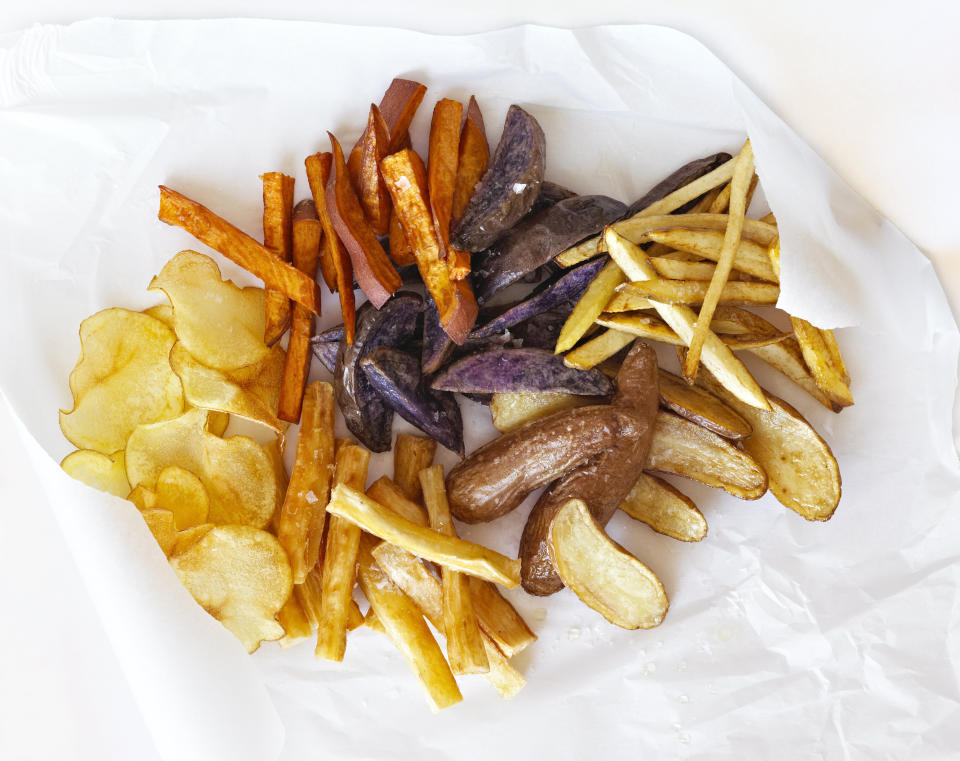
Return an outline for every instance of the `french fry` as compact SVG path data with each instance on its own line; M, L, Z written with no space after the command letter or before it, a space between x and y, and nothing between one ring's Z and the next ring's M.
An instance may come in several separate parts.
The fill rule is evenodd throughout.
M830 350L821 331L806 320L791 315L791 322L805 362L818 386L830 402L835 411L855 404L850 390L844 379L845 369L838 369L834 364Z
M411 265L416 263L416 259L408 243L404 232L395 208L391 208L391 212L389 228L389 254L391 259L397 267L402 267Z
M433 463L437 447L437 442L428 437L405 434L398 434L394 450L394 481L406 497L411 500L419 500L422 493L422 489L419 478L419 472Z
M278 643L281 648L286 648L312 636L312 629L306 616L295 595L291 595L277 614L277 619L285 632L284 637L280 639Z
M538 639L513 606L500 593L495 584L470 576L469 585L475 613L482 632L488 637L507 658L511 658Z
M283 262L291 262L293 243L292 218L293 206L294 178L278 172L268 172L261 176L263 191L263 216L264 246ZM271 347L289 327L291 319L291 310L289 297L268 287L265 293L265 343Z
M323 228L323 251L321 257L321 267L325 280L330 288L338 292L342 316L344 323L347 343L352 345L355 328L355 299L353 285L353 271L350 259L338 237L327 209L326 189L332 169L333 153L318 153L307 157L305 161L305 168L318 216Z
M347 622L346 626L348 632L356 629L364 624L365 618L356 600L351 599L348 609Z
M434 530L420 526L398 515L391 510L348 486L341 484L334 488L327 511L355 524L374 535L405 548L418 556L443 566L498 583L511 588L519 584L519 560L507 557L486 547L454 537L449 537Z
M441 248L426 192L427 177L423 162L414 151L406 149L386 157L381 163L381 170L408 242L413 251L422 280L437 306L443 330L458 344L464 343L477 317L478 307L468 280L452 280L448 266L441 258Z
M315 656L341 662L345 653L347 625L354 584L361 529L357 525L334 514L328 529L322 567L322 579L321 614ZM349 444L342 447L336 456L335 490L346 488L361 490L365 487L370 453L360 446Z
M490 403L490 408L493 424L502 433L506 433L532 420L540 419L556 412L597 403L595 398L579 396L563 393L509 392L494 394Z
M680 541L691 542L701 541L707 535L707 522L692 500L666 481L644 472L618 508L632 518L646 524L655 531Z
M705 230L673 228L649 232L644 237L686 252L692 253L715 262L719 259L723 243L723 234L716 230ZM771 264L767 247L745 238L740 241L734 257L733 268L767 282L779 283L779 273Z
M564 357L564 363L568 366L584 370L590 369L616 354L635 340L635 335L615 330L609 329L569 352Z
M710 280L715 270L715 263L699 261L689 261L675 257L685 253L676 251L670 254L650 258L650 263L656 271L659 277L676 280ZM735 270L731 275L731 279L740 279L740 274ZM616 311L608 308L607 311Z
M704 343L710 331L710 324L728 278L739 246L746 209L746 198L754 167L752 148L748 138L736 160L736 164L731 180L730 211L722 249L717 260L717 266L700 308L683 369L684 377L692 381L696 376Z
M729 205L731 189L731 184L728 182L721 188L706 210L709 213L725 213Z
M278 259L264 246L202 205L161 184L158 218L165 223L182 228L201 241L263 281L266 286L282 293L316 314L320 314L320 292L315 280L289 264Z
M372 537L364 536L358 559L357 575L361 588L368 600L379 622L396 647L403 655L421 683L431 708L437 711L461 701L462 696L449 666L441 650L422 615L413 602L393 583L375 561L371 551L377 543Z
M451 222L455 224L462 216L468 204L476 185L486 170L490 153L481 112L474 96L470 97L460 137L458 161L452 208Z
M325 507L329 497L331 474L334 462L334 392L331 383L314 382L307 388L304 396L303 413L292 474L281 509L277 529L277 537L287 554L295 584L302 584L311 570L317 565L326 516Z
M291 327L280 390L277 415L280 419L293 423L299 423L304 391L310 368L311 358L310 340L314 331L314 318L312 312L295 303L292 310ZM309 275L316 275L323 227L317 218L313 201L305 200L298 203L294 211L293 234L293 259L295 267Z
M709 293L711 281L697 280L674 280L658 279L625 284L619 287L619 292L626 292L642 299L672 304L701 305ZM747 305L751 306L774 305L779 297L780 289L776 284L745 281L726 281L720 289L717 303L724 305Z
M442 612L442 594L441 583L430 573L419 559L404 549L383 541L372 551L377 563L390 578L414 603L427 619L441 634L445 634ZM498 648L491 638L483 633L482 638L490 669L482 675L497 691L500 696L506 699L514 697L525 684L523 677L508 663L507 658ZM379 621L373 621L373 629L379 625Z
M373 305L379 309L402 284L400 277L365 217L359 201L349 180L341 146L335 137L328 131L333 155L331 175L326 186L326 205L333 227L349 254L354 276L361 289Z
M833 411L838 411L821 391L804 361L799 344L792 335L782 341L765 346L749 348L748 351L779 371L791 380L824 406Z
M428 526L429 522L426 510L419 504L409 499L402 491L396 483L384 475L368 487L366 493L369 498L390 509L407 520L422 526Z
M851 380L844 361L833 330L827 329L821 329L820 333L830 357L831 364L839 375L845 384L849 385Z
M770 409L765 397L759 386L741 362L718 336L709 332L705 338L703 355L705 364L737 398L762 409ZM655 278L655 272L641 249L617 234L612 227L608 227L605 236L611 256L631 282ZM697 315L689 308L681 305L669 305L652 302L662 318L687 346L692 339Z
M444 98L438 101L434 109L430 128L427 171L427 192L438 235L441 259L448 259L451 220L459 153L459 137L463 109L462 104L454 100Z
M474 611L467 576L448 568L441 568L441 577L443 599L442 614L444 631L447 637L447 655L454 674L481 673L489 672L489 664L486 656L480 631ZM451 537L456 537L456 531L451 518L445 490L443 466L439 464L420 471L420 479L431 528Z
M609 261L593 279L579 299L564 324L556 344L555 353L563 353L568 351L583 337L603 311L607 304L614 295L618 287L626 281L627 277L615 261Z
M624 332L639 337L679 347L686 347L683 338L661 319L656 316L640 312L602 313L595 323L599 326ZM718 334L717 339L730 351L738 351L762 347L787 340L791 334L778 331L768 332L746 333L739 329L735 332Z
M391 209L390 198L379 172L379 162L387 153L389 146L389 135L387 126L377 106L371 105L367 127L362 137L358 195L365 217L376 235L383 235L388 232Z

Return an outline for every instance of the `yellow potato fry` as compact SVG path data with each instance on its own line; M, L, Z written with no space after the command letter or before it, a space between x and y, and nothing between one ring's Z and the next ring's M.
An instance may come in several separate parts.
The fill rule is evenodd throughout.
M628 292L637 297L664 303L700 306L708 294L711 281L693 280L674 280L658 279L620 285L620 292ZM727 305L775 305L781 292L778 285L766 283L738 281L727 281L719 291L718 304Z
M484 580L470 577L469 584L475 613L482 632L494 643L499 651L507 658L511 658L534 642L537 638L513 606L500 593L496 586Z
M73 410L59 412L60 427L65 437L78 448L110 454L124 449L128 437L138 425L174 418L183 411L184 403L181 382L171 368L168 357L176 337L165 324L148 315L123 309L106 309L85 319L80 326L81 355L68 380L73 400Z
M450 537L407 520L356 490L341 484L334 488L328 508L328 512L342 517L381 539L401 546L418 556L443 566L511 587L519 585L519 559L509 558L486 547L454 537Z
M395 482L384 476L373 483L366 491L367 497L389 508L399 515L414 523L423 526L427 526L429 522L425 509L419 504L412 501L406 497Z
M597 320L596 325L620 331L644 338L679 347L685 347L684 340L669 326L664 321L653 315L639 312L603 313ZM745 333L742 327L736 327L729 333L720 333L716 331L719 341L731 351L756 348L787 340L791 334L775 330L771 332L764 330L754 333ZM664 305L669 308L690 309L683 305Z
M691 542L701 541L707 535L707 524L703 515L689 498L666 481L651 475L643 473L631 491L619 506L619 509L632 518L648 525L655 531L680 541Z
M281 639L285 630L275 618L291 594L292 580L286 556L278 541L270 533L248 526L228 525L214 527L184 552L170 558L170 564L194 599L238 638L249 652L256 651L261 641Z
M130 486L127 479L123 451L119 451L109 455L91 450L77 450L67 455L61 463L61 468L70 476L96 489L125 499L130 492Z
M177 466L170 466L163 469L158 475L155 490L155 506L169 511L173 514L177 530L180 531L206 523L209 511L209 498L201 480L192 472Z
M490 409L494 426L503 434L523 425L527 422L539 419L560 411L596 403L596 398L560 393L507 392L494 394L491 400Z
M176 531L173 514L168 510L149 508L140 512L143 518L164 554L170 556L176 544Z
M441 577L443 600L443 629L447 637L447 654L453 674L484 673L490 670L486 656L480 630L474 611L467 576L447 568L441 568ZM457 536L450 513L447 499L442 465L438 464L420 471L420 479L431 528L451 537Z
M394 481L406 497L411 500L418 500L422 494L419 478L420 471L432 465L438 442L428 437L400 433L397 437L394 449Z
M347 627L356 575L357 558L362 530L357 525L335 514L330 520L322 564L322 581L321 610L315 655L329 660L342 661L345 653ZM347 488L363 491L366 483L370 454L366 449L349 443L336 452L336 467L334 479L338 489Z
M746 199L754 164L751 144L748 138L736 160L736 164L730 183L731 187L730 210L722 248L718 258L715 272L702 302L693 334L688 343L689 348L683 369L684 378L695 379L707 334L710 333L710 324L733 265L740 243L747 203Z
M844 380L845 368L841 370L834 365L831 352L820 330L807 321L791 315L791 322L805 362L818 386L836 411L855 403L848 385Z
M715 262L719 259L723 245L724 234L719 231L674 228L649 232L644 238L670 246L678 250L692 253ZM745 237L739 242L732 265L734 269L771 283L779 283L779 274L770 261L767 248Z
M281 648L286 648L311 637L312 633L312 628L306 616L295 595L291 594L277 615L277 620L283 628L285 633L278 643Z
M292 255L292 218L294 187L294 178L278 172L268 172L261 176L263 191L263 216L264 246L278 259L284 262L290 262ZM269 346L274 345L288 328L291 320L291 306L289 298L283 293L267 287L265 291L265 328L264 341Z
M580 298L564 324L555 348L555 353L563 353L569 350L585 335L615 293L618 286L626 281L626 277L615 261L609 261L591 282Z
M849 385L851 380L850 376L848 372L833 330L827 329L821 329L820 333L830 357L831 364L842 379L845 384Z
M710 213L723 213L727 211L729 204L731 189L731 183L728 182L722 187L706 209Z
M303 583L308 573L317 565L326 517L325 507L328 500L334 464L334 393L331 383L314 382L305 389L296 456L290 481L281 507L277 530L277 536L288 555L295 585Z
M609 329L567 353L564 357L564 362L567 366L585 370L590 369L616 354L624 348L632 344L636 337L631 334Z
M677 258L674 254L687 256L682 252L673 252L662 256L652 257L648 259L659 277L675 280L710 280L713 276L715 269L715 264L711 262L689 261ZM731 281L740 278L740 273L735 270L731 275ZM622 311L612 309L608 306L606 311Z

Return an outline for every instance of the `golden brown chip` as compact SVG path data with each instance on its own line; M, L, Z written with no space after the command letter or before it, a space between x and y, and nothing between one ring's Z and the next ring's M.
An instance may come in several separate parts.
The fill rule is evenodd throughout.
M197 526L206 522L209 512L209 498L205 488L199 478L191 472L178 466L170 466L162 470L158 476L155 490L157 507L173 512L176 527L178 531Z
M209 410L207 421L207 430L214 435L222 437L228 426L230 421L230 417L228 413L223 412L216 410Z
M63 470L72 477L94 488L126 499L130 489L126 474L123 450L109 455L90 450L77 450L67 455L60 464Z
M170 563L194 599L237 637L249 652L254 652L262 641L275 640L284 636L284 629L275 618L292 591L292 578L286 555L276 538L264 531L249 526L227 525L214 527L183 552L172 557Z
M126 499L136 505L138 509L142 511L154 508L156 507L156 493L152 490L141 484L132 489Z
M90 449L109 454L124 449L129 436L138 425L173 418L182 412L184 403L181 383L169 365L168 356L176 338L173 332L159 320L144 314L123 309L106 309L84 320L80 327L81 356L69 379L74 405L72 411L60 411L60 426L66 438L80 449Z
M175 330L172 306L168 304L161 304L149 308L142 311L143 314L147 315L159 320L172 330Z
M156 508L152 508L140 511L148 527L165 555L170 556L176 542L176 529L173 515L170 511Z
M175 544L171 555L175 555L183 553L204 536L215 526L211 523L206 523L186 529L177 532Z

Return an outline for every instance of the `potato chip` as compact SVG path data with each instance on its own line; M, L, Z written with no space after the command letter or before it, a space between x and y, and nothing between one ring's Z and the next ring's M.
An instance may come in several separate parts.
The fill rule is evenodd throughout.
M274 345L265 356L253 364L229 370L218 370L205 365L190 353L183 343L178 341L170 351L170 363L182 382L185 400L192 406L236 415L266 425L282 435L288 425L277 417L280 383L283 375L285 352L279 345Z
M140 511L148 527L164 553L169 557L176 543L176 532L173 514L167 510L153 508Z
M156 508L156 492L141 484L132 489L126 499L134 504L141 511Z
M207 430L214 435L222 437L228 426L230 421L230 414L216 410L209 410L207 421Z
M130 491L130 486L127 480L123 450L109 455L90 450L77 450L67 455L61 463L63 470L72 477L96 489L124 498Z
M184 585L198 603L237 637L249 652L254 652L262 641L280 639L285 633L276 616L292 592L292 576L285 553L276 538L264 531L247 526L227 525L214 527L184 551L173 556L169 562Z
M169 419L182 413L184 402L180 381L170 366L168 356L176 338L173 332L160 321L147 315L123 309L106 309L84 320L80 327L81 356L69 379L74 405L72 411L60 411L60 426L66 438L80 449L90 449L109 454L124 449L128 437L138 425Z
M177 532L175 544L171 555L177 555L185 552L194 544L205 536L207 532L214 528L214 524L209 523L205 523L200 525L185 529Z
M172 304L176 336L193 356L206 366L222 371L254 364L267 355L269 348L264 341L265 317L265 298L263 289L251 287L240 288L231 281L222 280L219 268L210 257L191 251L182 251L170 260L150 283L150 290L161 290Z
M200 479L190 471L177 466L170 466L161 471L157 479L155 492L156 496L156 507L171 511L174 516L176 527L178 531L197 526L206 522L209 511L209 497Z
M170 330L175 330L173 312L172 307L168 304L160 304L142 311L143 314L150 316L164 323Z
M164 468L175 465L190 471L199 477L209 496L209 521L217 524L234 523L258 527L267 526L281 497L274 460L265 449L248 437L235 435L224 440L206 431L207 411L194 408L174 420L138 427L130 437L126 452L127 475L130 483L155 489L159 477Z

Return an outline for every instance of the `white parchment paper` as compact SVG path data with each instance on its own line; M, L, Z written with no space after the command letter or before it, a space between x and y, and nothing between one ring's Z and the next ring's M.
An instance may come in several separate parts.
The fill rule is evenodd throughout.
M1 390L22 423L19 431L92 603L87 614L101 625L160 756L167 760L560 758L660 756L685 759L946 758L960 746L960 570L960 473L950 431L959 335L930 263L911 243L866 204L704 47L676 31L654 27L612 27L572 31L527 26L468 37L438 37L405 31L266 21L128 22L100 20L0 37L0 254L3 268ZM435 98L478 96L494 144L507 107L517 101L538 117L548 137L548 180L632 201L681 162L718 150L736 151L749 133L767 199L782 228L783 307L824 327L836 326L853 380L856 406L833 416L766 368L751 364L761 382L799 407L834 448L844 477L844 501L828 524L809 524L768 497L750 504L683 482L708 519L711 533L696 546L677 543L618 516L609 531L659 573L672 602L663 626L648 632L613 629L566 591L545 600L509 593L541 639L516 661L530 683L512 703L501 702L482 680L462 679L465 702L434 717L402 659L382 636L362 630L351 637L343 665L315 661L309 643L284 652L271 643L251 657L182 590L132 505L69 480L55 465L71 448L58 431L56 409L71 407L66 378L78 355L77 326L84 317L107 306L146 307L158 302L145 286L175 251L200 244L156 220L158 183L174 186L259 236L260 173L277 169L297 176L297 198L307 195L302 157L326 147L325 129L348 141L358 134L369 106L397 74L419 79L431 87L412 132L421 151ZM515 553L524 510L463 534ZM465 402L469 449L494 435L485 408ZM218 256L223 272L246 284L251 278ZM329 298L323 325L340 321ZM372 474L388 470L389 456L378 456Z

